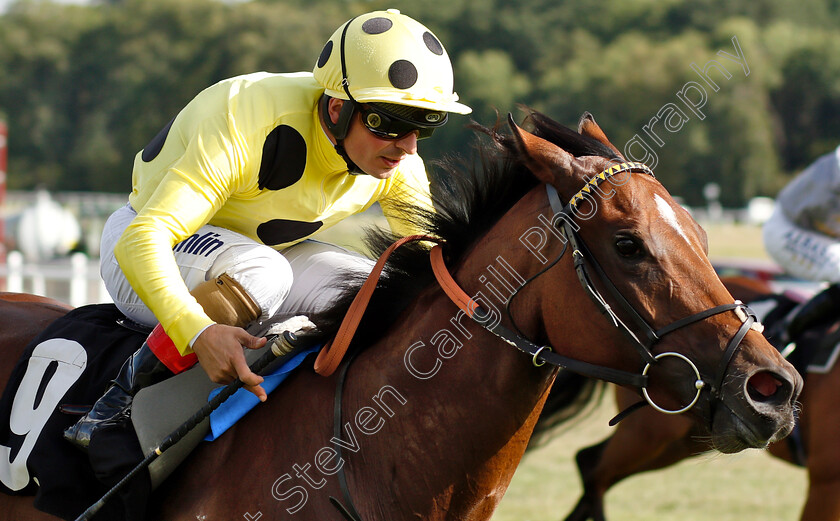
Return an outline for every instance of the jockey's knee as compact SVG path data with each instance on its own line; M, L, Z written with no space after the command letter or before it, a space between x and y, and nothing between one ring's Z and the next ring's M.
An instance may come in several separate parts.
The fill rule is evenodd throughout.
M785 251L786 245L785 235L792 226L781 213L780 209L776 209L772 216L762 228L762 238L765 249L774 261L780 264L785 263L785 257L790 255Z
M223 290L226 301L234 300L232 306L238 309L235 314L239 320L251 318L245 324L258 320L263 321L273 316L288 295L293 279L292 270L287 260L278 252L268 246L254 245L247 247L234 247L223 253L216 259L207 274L208 281L196 287L193 292L203 286L214 283L207 288L215 295L218 290ZM229 278L229 284L221 284L217 282L223 275ZM209 311L205 310L213 321L224 323L214 317ZM204 303L197 297L200 304L204 307ZM229 308L225 313L231 313Z

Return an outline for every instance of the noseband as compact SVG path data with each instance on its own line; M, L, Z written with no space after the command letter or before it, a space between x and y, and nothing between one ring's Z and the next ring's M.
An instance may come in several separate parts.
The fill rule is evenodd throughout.
M540 272L525 281L507 301L506 311L517 332L512 331L499 323L488 323L490 315L460 289L444 266L441 247L436 245L431 252L433 269L440 285L453 301L470 317L509 344L530 355L535 366L548 364L564 368L582 375L626 386L640 388L645 401L641 405L648 404L665 414L678 414L688 411L697 403L704 389L708 389L713 401L723 400L722 387L727 370L742 340L750 329L761 332L763 328L753 311L739 301L713 307L676 321L660 329L653 328L622 295L592 254L577 232L578 227L573 220L579 202L593 195L599 185L617 174L643 173L653 177L652 169L641 163L627 162L612 166L591 179L564 207L561 202L554 186L546 185L549 202L555 213L551 223L562 230L566 240L560 254ZM575 271L584 290L599 310L634 346L646 364L641 374L624 371L580 361L554 353L549 346L539 346L526 339L516 325L510 312L510 305L516 294L537 277L550 269L563 257L571 245ZM665 336L686 326L727 311L734 311L741 321L741 326L727 345L714 376L710 378L702 374L694 363L686 356L676 352L667 352L654 355L651 348ZM648 372L659 360L669 357L677 358L688 364L696 377L694 384L697 393L689 404L678 409L665 409L653 401L647 391L649 381ZM587 264L589 264L617 304L635 325L636 332L620 318L592 282ZM612 421L617 422L633 409L628 409Z

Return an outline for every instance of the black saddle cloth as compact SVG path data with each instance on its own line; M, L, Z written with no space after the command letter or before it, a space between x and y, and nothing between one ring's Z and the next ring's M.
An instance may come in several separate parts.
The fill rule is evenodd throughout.
M65 441L62 436L64 429L77 421L80 417L59 412L60 405L91 405L101 396L128 357L141 346L147 335L116 324L123 316L112 303L79 307L54 322L28 345L15 367L0 400L0 445L10 449L8 461L0 461L0 475L4 475L0 488L8 494L35 495L35 506L40 510L64 519L74 519L104 494L144 457L131 427L98 436L89 456ZM148 477L142 474L121 497L105 506L95 520L141 520L145 515L145 505L150 489Z
M830 370L830 363L834 361L834 353L840 340L838 329L839 315L838 319L815 325L792 340L797 346L786 358L805 379L810 367L814 364L825 366L826 370ZM780 339L781 329L787 326L792 315L800 303L783 294L773 294L756 300L776 303L774 308L761 320L765 326L764 334L772 345L782 352L786 347Z

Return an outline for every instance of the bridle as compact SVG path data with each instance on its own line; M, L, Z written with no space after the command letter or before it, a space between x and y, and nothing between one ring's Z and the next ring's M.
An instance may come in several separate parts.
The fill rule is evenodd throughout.
M380 258L351 308L336 337L344 339L334 353L326 346L315 364L316 370L323 359L326 374L331 374L342 358L363 313L369 294L374 291L379 275L390 253L407 242L423 240L437 242L430 252L432 268L439 285L451 300L470 318L505 342L531 356L532 364L538 368L546 364L566 369L584 376L641 389L644 400L624 410L609 423L613 425L641 406L648 405L665 414L679 414L690 410L698 401L704 388L709 390L712 410L717 402L726 400L721 390L727 370L742 340L751 328L761 333L763 328L753 311L739 301L713 307L676 321L660 329L654 329L623 296L594 257L578 233L573 219L577 204L586 197L592 197L601 183L620 173L642 173L653 176L652 170L642 163L626 162L608 168L593 178L563 207L556 190L552 185L546 185L549 202L555 213L552 223L561 222L560 228L566 238L560 254L539 272L522 283L507 300L506 313L516 332L504 326L462 290L445 266L441 239L423 235L404 237L393 244ZM584 290L597 307L637 350L645 364L641 373L634 373L573 359L556 353L547 345L540 346L528 340L515 324L509 307L513 298L528 284L557 264L571 246L576 275ZM666 352L654 355L651 348L666 335L691 324L728 311L735 312L742 324L727 346L713 378L702 375L694 362L679 352ZM649 371L657 362L666 357L675 357L688 364L694 373L696 394L689 404L677 409L666 409L655 403L648 393ZM339 472L340 486L346 505L331 496L330 501L347 521L362 521L353 503L347 484L344 465ZM587 265L592 268L618 305L630 318L642 335L638 335L615 312L593 283ZM349 363L348 359L339 374L334 409L334 439L341 438L341 392ZM352 312L358 302L362 311ZM340 443L334 447L341 458Z
M639 162L625 162L610 167L592 178L565 206L561 204L556 189L550 185L546 185L549 202L555 213L552 223L559 227L566 239L562 250L556 258L535 275L526 280L507 300L506 311L516 333L498 322L489 324L489 313L459 288L444 265L441 246L435 246L431 251L433 270L438 282L450 298L470 317L507 343L532 356L532 362L536 367L547 363L585 376L640 389L645 401L639 405L649 405L666 414L678 414L688 411L697 403L704 389L708 389L713 401L723 401L722 389L727 370L742 340L750 329L761 332L763 328L753 311L739 301L729 304L719 305L673 322L659 329L652 327L624 297L605 272L578 233L574 218L579 203L587 197L593 197L601 183L621 173L642 173L655 176L650 168ZM580 361L554 353L549 345L540 346L525 338L516 326L510 311L510 305L515 295L536 278L555 266L570 247L577 276L584 290L599 310L628 340L637 350L645 364L641 373L633 373ZM703 375L692 360L678 352L665 352L654 356L652 349L664 336L689 325L728 311L735 312L742 324L727 346L714 376ZM654 402L647 391L649 380L648 371L660 360L668 357L676 358L688 364L695 375L694 387L697 392L689 404L677 409L667 409ZM587 265L594 271L617 305L634 324L636 331L620 318L594 284ZM627 410L612 421L617 422L631 411Z

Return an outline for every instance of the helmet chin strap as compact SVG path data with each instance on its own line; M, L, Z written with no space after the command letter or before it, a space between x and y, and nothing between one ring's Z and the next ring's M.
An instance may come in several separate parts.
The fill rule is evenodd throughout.
M335 150L344 160L347 166L349 173L353 175L362 175L366 173L357 166L350 158L344 146L344 141L349 131L350 126L358 104L349 91L349 81L347 77L345 55L345 41L348 28L355 18L355 17L346 23L342 32L340 44L340 54L342 74L342 85L349 99L344 101L337 122L333 124L329 111L329 101L331 98L325 94L322 96L321 105L323 114L323 118L328 129L332 134L336 142L334 146Z
M353 175L367 174L359 168L350 158L344 146L344 142L354 115L356 111L356 103L352 100L345 101L340 111L338 121L333 124L329 111L329 100L331 99L328 95L324 94L321 99L321 108L325 125L332 135L335 140L334 150L344 159L349 173Z
M336 142L335 148L336 152L343 158L348 168L348 173L352 175L367 175L367 173L362 170L351 160L344 147L341 140Z

